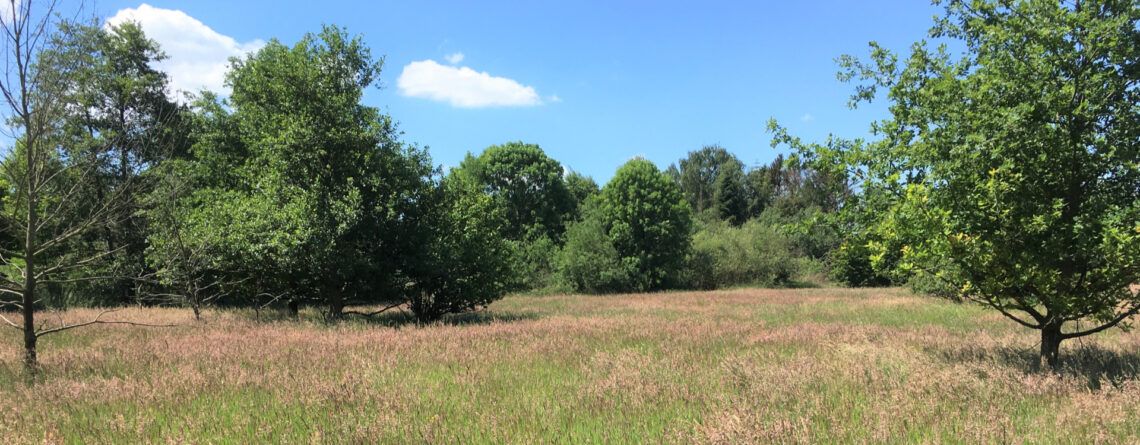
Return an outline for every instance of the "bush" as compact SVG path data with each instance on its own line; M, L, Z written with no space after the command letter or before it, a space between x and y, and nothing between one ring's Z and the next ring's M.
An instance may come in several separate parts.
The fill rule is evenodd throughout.
M746 285L763 285L767 286L788 284L798 273L799 258L794 255L791 241L775 227L756 221L751 221L736 229L724 223L709 224L693 236L693 252L690 257L689 268L690 286L707 289Z
M444 180L437 192L438 201L431 216L430 239L408 266L408 271L414 282L411 289L406 290L404 298L417 321L428 322L436 320L447 314L467 311L485 306L503 297L512 287L515 249L500 234L502 218L493 200L467 181L450 177Z
M876 270L872 263L871 258L872 253L865 243L853 239L846 241L836 249L832 251L828 259L829 271L832 278L848 286L855 287L863 287L886 286L892 284L892 279Z
M542 233L536 233L532 232L527 238L521 241L513 242L515 253L515 264L513 268L517 272L516 282L514 288L518 290L535 290L548 289L555 284L554 270L558 247L549 237Z
M587 208L583 219L570 225L566 233L566 243L556 256L555 265L557 278L560 285L572 291L592 294L624 291L632 287L631 271L619 257L617 251L605 231L604 225L595 209Z

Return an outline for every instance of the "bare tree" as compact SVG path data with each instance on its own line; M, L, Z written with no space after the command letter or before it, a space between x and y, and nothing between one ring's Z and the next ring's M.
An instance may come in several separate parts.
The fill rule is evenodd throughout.
M4 229L13 242L0 246L0 294L16 297L14 301L0 301L0 306L18 307L23 319L18 323L0 313L0 320L23 333L26 369L33 375L37 367L37 340L43 336L93 324L145 324L126 321L103 320L102 316L114 311L105 311L89 321L74 323L36 321L40 285L110 278L93 275L93 266L116 252L111 248L98 248L79 251L67 248L67 242L122 220L130 183L122 184L95 202L90 199L91 178L99 167L99 155L72 155L64 146L66 139L61 132L61 121L72 106L66 95L69 70L77 68L81 60L42 60L52 47L52 36L59 24L58 1L0 0L0 45L3 51L3 74L0 78L0 95L8 123L7 135L14 144L0 170L7 182L11 205L4 209Z

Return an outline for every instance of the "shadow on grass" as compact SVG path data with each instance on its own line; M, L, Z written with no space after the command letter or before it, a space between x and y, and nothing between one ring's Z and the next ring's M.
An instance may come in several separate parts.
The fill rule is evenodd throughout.
M1100 390L1106 384L1119 388L1124 382L1140 379L1140 352L1120 352L1093 345L1079 345L1071 348L1063 347L1061 351L1061 368L1059 372L1062 376L1079 378L1086 381L1089 390ZM941 358L953 362L991 363L999 366L1012 368L1026 374L1048 372L1047 368L1043 369L1040 360L1039 353L1036 349L1004 346L993 348L970 347L940 352Z
M438 324L459 326L472 325L482 325L498 322L510 322L539 319L540 315L535 312L509 312L486 310L475 311L455 314L448 314L439 320L426 325ZM282 309L270 309L262 310L257 313L253 311L243 311L245 316L252 320L265 323L294 322L304 322L320 324L328 324L325 313L316 308L304 308L295 317ZM348 313L337 323L344 323L360 325L390 327L404 327L421 325L409 311L394 310L371 316L362 316Z
M425 324L430 325L439 324L456 326L483 325L499 322L512 322L539 319L539 314L532 312L505 312L485 310L446 315L437 321ZM370 317L346 316L346 322L388 327L404 327L421 325L409 311L393 311Z

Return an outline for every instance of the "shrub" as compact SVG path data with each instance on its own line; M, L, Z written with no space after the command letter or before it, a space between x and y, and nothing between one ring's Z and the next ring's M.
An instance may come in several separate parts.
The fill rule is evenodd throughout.
M690 257L689 269L690 285L700 288L719 288L744 285L780 285L789 283L797 273L797 267L800 263L794 254L791 241L775 227L758 221L751 221L738 228L722 223L708 224L693 236L693 253Z
M836 280L848 286L857 287L884 286L892 284L892 279L876 270L871 259L872 252L864 242L856 239L846 241L836 249L832 251L828 259L829 271L832 279Z
M575 292L595 293L618 292L631 288L631 272L620 258L606 232L597 210L588 205L583 219L570 225L566 233L566 241L564 246L559 252L555 261L556 273L559 284Z

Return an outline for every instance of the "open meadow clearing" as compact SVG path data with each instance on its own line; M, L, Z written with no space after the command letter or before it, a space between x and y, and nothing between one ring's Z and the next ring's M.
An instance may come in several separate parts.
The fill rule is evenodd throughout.
M169 329L99 325L45 338L41 346L42 380L32 388L24 383L17 331L5 330L0 338L0 435L5 443L119 443L136 442L251 443L356 443L749 442L814 443L989 442L1134 443L1140 440L1140 388L1135 379L1140 363L1140 336L1114 331L1065 344L1062 375L1036 372L1038 332L1018 327L995 312L916 295L900 289L737 290L602 296L509 296L484 311L426 327L401 323L397 316L368 322L357 319L331 325L321 323L315 311L302 311L302 320L255 321L252 312L210 310L198 324L186 309L124 309L106 317L178 325ZM96 313L85 309L61 313L62 318L87 319Z

